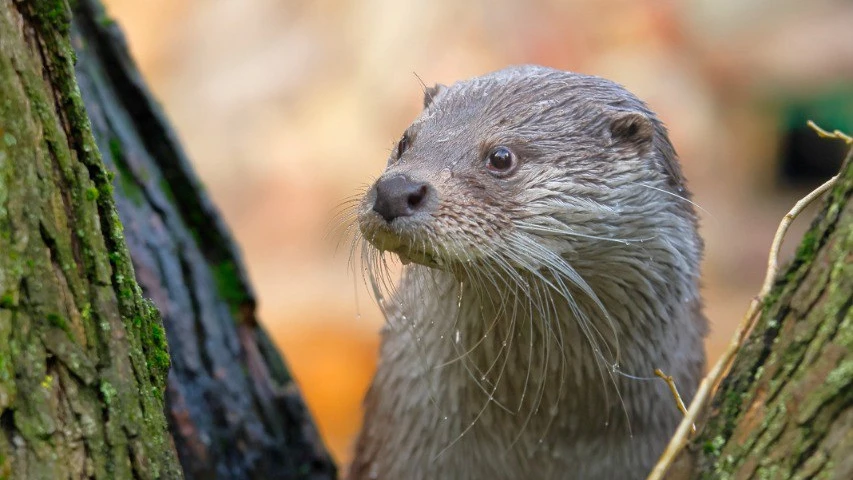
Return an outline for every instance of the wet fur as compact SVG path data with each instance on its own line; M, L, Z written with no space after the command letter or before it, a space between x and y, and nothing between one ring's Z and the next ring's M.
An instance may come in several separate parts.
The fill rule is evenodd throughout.
M402 174L429 183L433 192L424 211L387 223L371 209L376 191L369 189L355 212L361 234L355 238L386 319L378 369L365 401L365 416L348 479L644 479L676 426L680 415L665 384L652 378L655 367L673 375L686 401L692 397L704 367L703 339L706 329L698 287L702 245L692 204L665 128L641 101L616 84L604 79L524 65L425 92L425 109L408 130L409 148L400 155L393 151L383 176ZM484 158L497 144L511 148L520 162L516 172L501 179L486 171ZM421 263L407 266L399 286L388 278L384 250Z

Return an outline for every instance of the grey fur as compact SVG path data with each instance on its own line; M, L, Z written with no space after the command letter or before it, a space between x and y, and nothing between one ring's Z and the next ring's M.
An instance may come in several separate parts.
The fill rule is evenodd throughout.
M383 333L379 367L365 402L365 420L349 475L350 479L640 479L650 470L681 417L664 382L652 378L655 367L673 375L686 401L691 399L704 368L703 338L707 330L698 287L702 245L695 215L676 156L662 124L643 103L619 85L604 79L534 66L520 66L428 91L425 110L408 129L408 150L392 153L383 176L402 174L430 184L431 194L422 211L387 223L371 209L376 193L368 190L357 212L368 271L388 321ZM505 177L487 171L485 157L498 144L510 148L518 160L517 169ZM393 251L410 264L396 289L389 281L381 251Z

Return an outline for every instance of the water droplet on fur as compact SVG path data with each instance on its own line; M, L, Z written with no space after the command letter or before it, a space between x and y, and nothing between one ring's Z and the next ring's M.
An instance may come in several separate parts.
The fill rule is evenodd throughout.
M459 330L456 330L455 333L455 343L460 343L461 338L461 334Z
M553 417L557 416L557 415L559 411L558 407L556 405L552 405L549 410L549 414Z

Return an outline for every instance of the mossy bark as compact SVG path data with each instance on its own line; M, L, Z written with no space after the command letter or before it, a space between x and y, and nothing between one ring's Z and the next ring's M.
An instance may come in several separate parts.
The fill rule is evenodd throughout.
M123 478L331 479L336 471L278 352L255 319L255 301L235 246L130 59L120 33L96 0L0 0L0 433L0 479Z
M793 263L780 276L764 305L760 319L713 399L708 416L699 434L682 454L680 463L692 466L690 473L669 476L709 479L853 479L853 314L850 309L853 298L853 239L853 163L849 154L837 182L826 199L822 210L803 239Z
M336 469L325 449L301 397L281 357L256 319L254 296L237 249L220 216L198 180L178 141L148 92L129 55L117 25L108 18L96 0L76 0L70 36L78 58L76 72L82 99L89 113L93 134L107 169L114 173L114 195L139 285L162 313L172 359L166 394L166 414L186 479L334 479Z
M70 13L67 3L61 0L23 1L0 0L0 245L0 478L43 479L78 478L114 479L183 477L163 411L169 359L161 318L156 308L144 298L136 280L112 192L112 179L101 159L74 76L75 55L69 40Z

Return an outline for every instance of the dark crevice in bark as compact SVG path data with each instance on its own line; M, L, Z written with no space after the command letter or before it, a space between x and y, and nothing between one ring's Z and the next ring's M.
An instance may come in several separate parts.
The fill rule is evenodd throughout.
M206 376L214 374L214 364L208 351L207 338L207 330L203 324L201 308L200 303L195 290L196 280L193 274L191 266L181 251L181 247L179 245L177 255L184 281L190 301L190 310L188 313L192 319L193 330L195 334L194 339L198 346L198 349L205 375Z
M2 430L6 442L10 445L15 445L14 438L17 430L16 429L14 421L14 411L11 407L1 412L0 415L0 430Z

